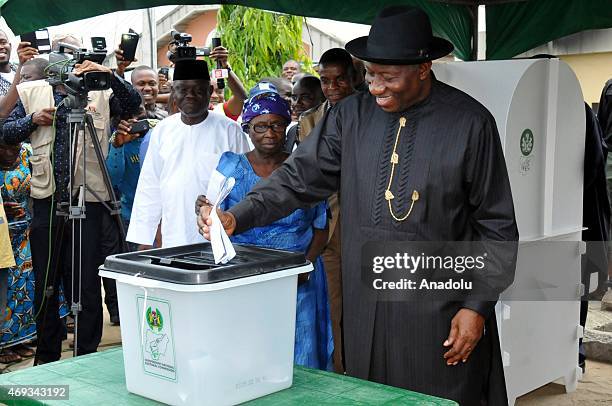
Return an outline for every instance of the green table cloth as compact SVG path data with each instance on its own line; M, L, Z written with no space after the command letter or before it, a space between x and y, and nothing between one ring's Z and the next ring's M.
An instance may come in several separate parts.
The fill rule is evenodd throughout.
M113 406L134 405L160 405L161 403L127 392L125 381L122 348L113 348L105 351L25 369L0 375L0 385L69 385L69 400L39 401L22 399L18 400L8 400L7 393L0 394L0 403L11 405L35 405L44 404L68 406L109 405ZM458 405L452 401L328 372L300 367L294 367L293 387L246 403L254 406L285 405L412 405L445 406ZM1 389L6 392L6 386Z

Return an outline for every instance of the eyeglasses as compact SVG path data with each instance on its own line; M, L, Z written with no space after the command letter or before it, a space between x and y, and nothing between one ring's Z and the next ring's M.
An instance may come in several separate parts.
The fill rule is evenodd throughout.
M287 124L281 123L273 123L269 125L265 124L259 124L251 125L250 128L256 133L261 134L266 133L270 128L273 132L278 133L282 133L286 130L287 126Z

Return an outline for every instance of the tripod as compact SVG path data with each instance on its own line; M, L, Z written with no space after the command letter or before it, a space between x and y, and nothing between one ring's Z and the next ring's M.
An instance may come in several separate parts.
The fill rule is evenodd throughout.
M59 221L56 227L53 248L54 254L51 260L54 272L54 276L50 286L45 287L45 295L47 299L58 292L54 292L54 287L58 286L57 280L61 254L65 240L64 235L69 222L71 229L71 263L71 311L74 317L74 342L73 355L76 356L78 347L79 317L82 310L81 298L82 288L83 259L81 254L83 239L88 237L83 235L83 221L87 218L86 207L86 193L92 195L109 213L116 224L123 246L123 250L127 252L127 245L125 241L125 232L121 216L120 203L117 199L107 170L103 153L94 125L92 116L87 110L88 97L86 92L74 92L70 91L63 104L70 109L67 119L70 137L69 160L70 175L68 188L70 197L65 201L58 201L56 214ZM88 185L88 172L87 153L89 142L93 147L97 166L100 170L105 190L105 196L100 195ZM40 337L46 326L48 306L48 301L43 310L43 320L42 327L38 333ZM77 157L79 147L81 147L81 155ZM39 362L37 353L35 365ZM78 175L79 164L82 169ZM108 201L104 201L106 196L110 197Z

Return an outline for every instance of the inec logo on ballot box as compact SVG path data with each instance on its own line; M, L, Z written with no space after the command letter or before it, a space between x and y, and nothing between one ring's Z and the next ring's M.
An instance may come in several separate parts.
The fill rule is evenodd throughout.
M531 153L533 149L534 145L534 137L533 132L529 129L525 129L522 134L520 140L520 145L521 153L525 156L529 156Z
M519 168L521 175L527 175L531 170L533 166L533 160L532 151L533 153L535 139L532 130L526 128L521 135L520 140L520 149L521 153L519 165Z
M152 308L148 307L146 314L147 323L151 330L155 332L156 331L158 332L162 330L164 322L162 314L159 309L152 310Z
M174 342L172 325L173 325L170 302L165 300L152 297L145 299L142 295L137 295L137 304L138 314L141 351L144 373L160 378L176 382L177 378L177 368L176 364Z

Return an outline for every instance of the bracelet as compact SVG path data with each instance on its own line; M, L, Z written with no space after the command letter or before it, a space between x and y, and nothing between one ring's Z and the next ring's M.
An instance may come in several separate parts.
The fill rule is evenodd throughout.
M116 136L117 136L117 132L115 129L112 134L110 138L109 137L109 142L113 147L118 148L113 144L115 144Z

